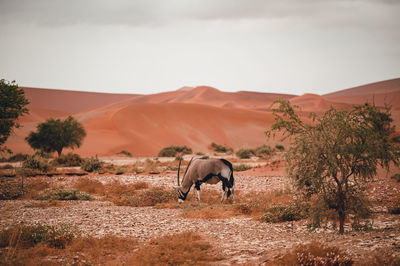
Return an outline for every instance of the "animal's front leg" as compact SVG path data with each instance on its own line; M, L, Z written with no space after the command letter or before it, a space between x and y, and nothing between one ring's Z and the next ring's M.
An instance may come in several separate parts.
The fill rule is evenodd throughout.
M197 198L197 199L200 203L200 187L201 183L200 181L196 181L195 186Z

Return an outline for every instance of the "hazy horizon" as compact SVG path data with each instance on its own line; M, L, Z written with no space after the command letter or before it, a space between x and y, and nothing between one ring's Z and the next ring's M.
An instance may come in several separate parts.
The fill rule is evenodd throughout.
M112 1L100 0L70 1L50 0L0 0L0 32L3 37L0 47L0 78L15 80L20 86L67 90L138 94L148 94L176 90L184 86L210 86L226 92L249 91L292 94L301 95L305 93L324 94L366 84L400 77L400 19L400 1L380 0L343 1L339 0L324 2L313 0L253 1L163 0Z

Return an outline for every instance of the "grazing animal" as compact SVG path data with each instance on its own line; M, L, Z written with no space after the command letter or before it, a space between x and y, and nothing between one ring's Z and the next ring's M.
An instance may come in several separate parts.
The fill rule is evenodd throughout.
M182 183L180 185L179 177L181 161L180 159L178 170L177 180L178 184L177 188L178 194L178 202L182 203L186 198L193 184L195 185L197 196L198 201L200 201L200 188L201 184L206 183L211 184L215 184L221 181L223 193L222 191L221 203L224 199L225 195L227 195L227 200L232 194L232 201L234 198L234 181L232 164L228 161L224 159L194 159L192 158L187 167L185 171L184 175L182 179Z

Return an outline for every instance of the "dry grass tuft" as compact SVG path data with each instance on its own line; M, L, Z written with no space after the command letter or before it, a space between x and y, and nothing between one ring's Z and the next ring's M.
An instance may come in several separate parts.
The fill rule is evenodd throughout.
M105 192L105 187L100 181L96 180L90 179L87 177L82 177L74 184L74 188L78 189L78 190L92 194L94 194L103 195Z
M58 233L55 238L51 228L47 226L38 225L27 227L17 227L1 231L0 238L2 244L0 247L0 265L204 265L221 260L222 256L217 256L211 245L196 233L189 232L157 238L144 243L138 243L137 239L109 235L99 238L78 236L68 238L67 231L63 231L57 230ZM58 239L60 241L60 236L63 236L69 240L65 242L62 249L53 242Z
M58 207L63 207L69 205L70 203L66 201L50 200L41 200L39 201L31 202L25 205L24 207L27 208L41 208Z
M258 220L267 212L270 207L283 204L289 204L293 202L293 193L289 190L278 190L268 193L264 193L250 192L243 195L239 190L235 190L235 200L234 204L230 198L227 202L225 199L221 205L220 200L221 194L214 191L205 189L201 191L201 202L198 203L193 192L184 204L177 204L175 195L175 202L159 205L159 207L170 208L179 208L183 209L182 217L187 218L218 219L222 219L232 217L251 217Z
M127 261L127 265L206 265L223 259L223 258L212 253L212 247L208 242L204 241L200 235L192 232L185 232L179 234L166 236L154 239L140 246L138 251L135 252Z
M119 180L115 180L112 182L105 185L98 181L87 178L82 178L73 186L82 191L90 191L93 193L100 195L105 196L104 200L108 200L119 206L130 206L135 207L154 206L157 204L166 203L170 202L176 198L176 193L171 190L166 190L160 187L150 187L148 183L144 182L138 182L131 184L122 184Z
M111 201L120 206L127 206L138 207L153 206L164 203L170 203L176 199L176 195L175 191L169 191L159 187L155 187L148 190L141 191L132 195L121 195L118 197L115 196L111 198Z
M345 253L336 247L330 247L315 241L308 244L300 245L293 248L288 252L278 257L271 261L267 261L266 265L319 265L327 265L348 266L353 265L354 261Z

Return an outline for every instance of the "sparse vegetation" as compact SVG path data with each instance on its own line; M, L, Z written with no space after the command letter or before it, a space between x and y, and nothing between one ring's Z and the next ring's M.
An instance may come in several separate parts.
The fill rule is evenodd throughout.
M291 265L329 265L346 266L350 266L354 264L353 259L336 247L330 247L315 241L308 244L302 244L295 247L290 251L271 261L267 262L266 266L267 265L280 265L284 266Z
M228 146L216 144L217 143L212 142L210 145L214 152L221 153L232 154L233 152L233 148L228 147Z
M260 219L266 222L275 223L291 221L296 221L301 219L304 218L301 208L298 207L300 206L292 205L277 205L271 207L267 209L267 212Z
M94 157L87 158L85 159L84 160L81 165L81 169L87 172L91 172L100 170L102 168L103 164L103 162L98 159L96 155L95 159Z
M319 199L317 207L335 210L339 221L339 233L343 234L345 221L352 213L356 219L362 219L368 207L368 202L364 192L367 184L376 175L378 166L388 169L390 164L399 165L400 161L399 147L394 144L393 136L395 132L389 108L381 111L374 106L367 104L356 106L351 110L337 110L333 107L318 118L314 114L313 123L304 123L295 112L289 101L285 100L279 100L275 102L280 106L272 109L276 121L267 132L267 136L276 131L283 131L286 137L292 136L293 143L286 154L288 166L288 176L295 180L297 187L309 197L314 195Z
M63 224L58 226L53 226L37 224L35 225L16 225L8 229L0 231L0 247L25 248L29 248L42 243L54 248L63 248L72 241L72 239L79 235L79 231L75 229L68 225Z
M172 145L174 146L169 146L162 149L160 151L158 154L158 157L175 157L178 155L192 154L192 149L186 146L187 145L182 146L178 146Z
M52 164L58 166L66 166L68 167L79 166L83 163L83 159L77 154L69 153L65 154L63 154L56 158L52 161Z
M42 195L37 198L40 200L93 200L93 197L86 193L78 190L57 189L53 190L51 190L45 191Z
M37 155L33 155L35 156L30 156L23 162L22 167L43 172L47 172L53 168L47 159L41 157Z
M244 171L251 169L252 167L249 166L245 164L239 164L237 165L233 165L233 169L235 172Z
M255 155L253 149L243 148L241 149L240 149L236 152L236 156L240 158L241 159L249 159L250 157Z
M129 157L133 157L132 156L131 152L124 150L122 150L118 153L116 154L119 154L124 155Z
M267 145L263 145L254 149L253 154L254 154L258 157L263 158L265 159L270 157L270 156L274 154L274 149Z
M1 161L6 162L20 162L25 160L30 156L27 154L17 153L13 155L8 158L2 158Z

